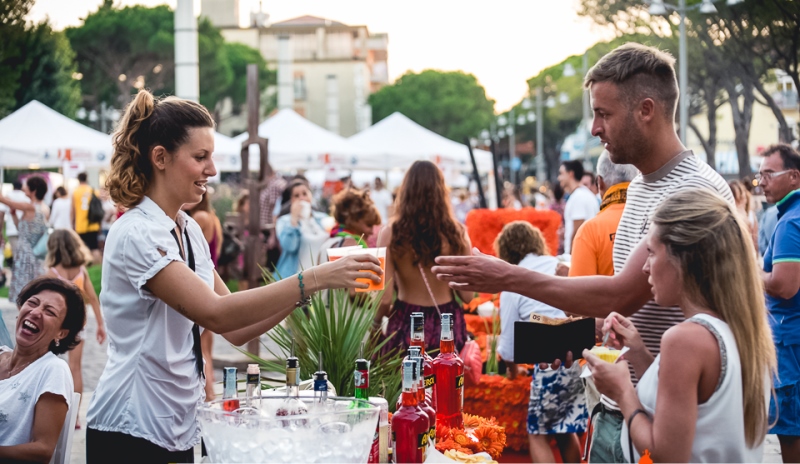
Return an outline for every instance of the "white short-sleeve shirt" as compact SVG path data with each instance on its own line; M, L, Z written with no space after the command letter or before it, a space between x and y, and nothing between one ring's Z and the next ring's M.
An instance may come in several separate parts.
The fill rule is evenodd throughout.
M566 318L565 313L561 310L538 301L512 292L502 292L500 296L500 312L501 330L498 343L497 350L502 359L514 363L514 338L515 334L514 323L518 321L527 321L532 313L555 318ZM518 265L522 268L539 272L548 275L555 275L558 259L552 256L540 256L533 254L528 254Z
M565 205L564 218L564 248L565 254L571 254L571 242L574 231L574 220L587 220L592 218L598 214L599 210L599 205L595 196L589 189L581 185L572 192Z
M74 390L72 376L67 363L52 353L48 352L15 375L5 380L0 380L0 446L12 446L31 442L35 415L35 407L42 394L50 393L63 397L69 408ZM12 350L4 346L0 348L0 353Z
M140 204L125 213L113 224L107 237L103 262L101 307L106 324L109 342L107 362L88 409L88 427L101 431L119 432L144 439L170 451L185 451L199 442L199 430L196 417L197 406L205 399L204 384L196 370L193 349L192 322L153 295L146 287L148 281L173 261L187 262L181 256L178 244L171 233L177 224L154 202L146 196ZM186 229L195 256L196 272L203 282L214 289L214 270L207 243L198 224L182 211L176 217L183 238Z

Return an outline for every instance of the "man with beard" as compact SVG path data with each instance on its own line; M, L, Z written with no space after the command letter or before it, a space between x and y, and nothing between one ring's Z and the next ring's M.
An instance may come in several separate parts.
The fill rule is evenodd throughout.
M778 361L778 373L775 383L775 395L771 399L770 433L778 434L783 462L800 462L800 415L797 408L800 403L800 325L800 280L800 155L787 144L770 145L763 153L763 160L757 177L768 202L776 204L778 220L764 255L764 271L762 275Z
M709 166L684 147L676 133L674 124L678 91L673 58L668 52L629 42L606 55L586 74L585 85L590 91L594 115L592 134L600 139L615 164L633 164L641 173L629 184L626 204L615 236L614 253L615 276L559 277L522 269L495 258L473 252L478 256L437 258L433 271L438 278L461 290L494 293L508 291L520 294L571 313L603 318L613 311L630 317L653 356L659 354L662 333L685 319L679 308L659 307L653 300L648 278L642 271L649 254L643 239L649 231L651 215L664 199L684 189L710 189L734 204L733 196L726 182ZM624 462L620 439L623 417L613 402L604 397L592 414L594 429L589 462ZM669 391L659 392L692 401L691 397L676 382ZM691 358L680 362L695 362ZM566 362L571 363L571 353Z

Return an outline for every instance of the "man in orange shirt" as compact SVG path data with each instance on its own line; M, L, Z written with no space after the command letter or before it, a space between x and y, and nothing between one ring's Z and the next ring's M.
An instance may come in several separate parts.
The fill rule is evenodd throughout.
M638 174L638 170L632 165L612 163L606 150L598 158L597 171L597 182L602 201L598 215L582 224L575 235L571 257L571 265L568 276L610 275L614 275L613 258L613 251L615 234L625 205L627 188L631 180Z

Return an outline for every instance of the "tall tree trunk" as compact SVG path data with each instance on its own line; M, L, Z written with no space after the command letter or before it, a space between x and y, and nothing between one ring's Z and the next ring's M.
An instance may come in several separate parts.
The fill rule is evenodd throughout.
M702 134L698 127L694 124L690 118L688 122L688 127L693 131L700 141L703 148L706 154L707 162L714 170L717 170L715 153L717 140L717 124L716 115L718 107L716 99L715 93L706 91L703 96L705 102L708 127L708 134L707 138Z
M732 112L735 135L734 143L736 148L739 167L739 178L749 177L752 173L750 165L748 145L752 114L752 110L755 99L753 85L746 81L741 83L742 87L742 92L737 92L735 80L727 80L725 86L728 93Z

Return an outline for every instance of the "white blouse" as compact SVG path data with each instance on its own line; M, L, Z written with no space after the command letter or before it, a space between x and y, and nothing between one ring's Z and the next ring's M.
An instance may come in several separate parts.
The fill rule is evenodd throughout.
M185 262L175 239L171 233L177 224L155 203L146 196L140 204L125 213L112 226L107 238L104 257L100 301L109 339L108 360L90 404L88 412L88 427L101 431L119 432L145 439L169 451L185 451L199 442L199 431L195 408L205 400L204 385L196 370L193 349L192 322L153 295L146 287L148 281L173 261ZM183 238L186 229L194 252L197 274L210 288L214 288L214 270L207 243L198 224L182 211L176 217Z

